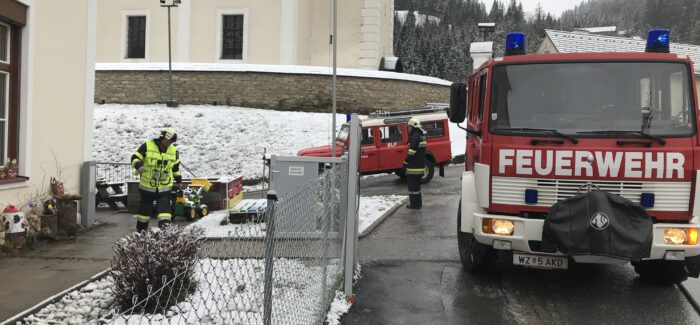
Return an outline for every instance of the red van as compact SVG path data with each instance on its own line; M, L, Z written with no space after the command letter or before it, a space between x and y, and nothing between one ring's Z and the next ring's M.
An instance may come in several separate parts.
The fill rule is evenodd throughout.
M408 140L407 121L414 116L420 120L422 127L427 133L426 170L422 182L427 184L433 177L436 166L440 171L440 175L444 176L444 168L451 160L451 144L449 132L449 123L446 111L446 106L436 105L428 108L400 111L390 111L371 114L368 118L361 120L362 132L362 152L360 162L360 173L363 175L385 173L396 173L399 177L404 177L402 168L404 159L407 154L407 144ZM336 139L336 155L340 156L348 146L349 125L345 124L341 128ZM298 152L298 156L331 157L331 145L318 147L305 149Z

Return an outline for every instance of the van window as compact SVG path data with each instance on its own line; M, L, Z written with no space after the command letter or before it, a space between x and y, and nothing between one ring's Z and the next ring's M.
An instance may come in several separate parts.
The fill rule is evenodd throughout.
M361 145L369 145L374 143L374 141L372 133L372 129L368 128L363 128L362 130L362 134Z
M430 138L434 138L443 137L445 134L444 122L427 122L422 124L423 129L427 132L427 137Z
M384 126L380 128L380 135L381 143L393 143L402 141L403 137L401 131L400 126L397 125L393 126Z

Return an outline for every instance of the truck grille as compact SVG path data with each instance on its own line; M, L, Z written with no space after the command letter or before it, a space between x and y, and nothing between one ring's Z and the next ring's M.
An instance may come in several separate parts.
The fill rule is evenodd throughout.
M654 207L647 210L654 211L688 211L691 191L691 182L683 182L619 181L547 179L510 177L492 177L492 203L496 204L519 205L533 205L525 203L525 189L533 189L538 191L538 201L534 206L550 207L557 202L576 195L579 188L584 185L591 184L598 186L601 190L617 194L639 204L642 193L653 193L655 197Z

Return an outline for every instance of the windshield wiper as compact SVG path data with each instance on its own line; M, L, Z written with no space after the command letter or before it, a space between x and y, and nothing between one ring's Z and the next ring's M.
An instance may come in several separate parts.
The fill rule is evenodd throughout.
M574 144L578 144L578 138L568 135L562 133L557 130L553 129L530 128L499 128L495 131L503 131L526 132L546 133L565 139L570 140Z
M577 134L596 134L619 135L638 135L652 140L656 140L661 145L665 145L666 143L665 139L661 137L652 135L642 131L626 130L601 130L599 131L585 131L577 132Z

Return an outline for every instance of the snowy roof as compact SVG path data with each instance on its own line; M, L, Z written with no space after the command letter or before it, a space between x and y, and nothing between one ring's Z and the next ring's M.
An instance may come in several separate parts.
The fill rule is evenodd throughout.
M496 24L494 23L478 23L478 27L495 27Z
M601 52L645 52L646 41L641 39L636 39L613 36L609 36L552 30L546 30L547 35L554 45L559 53ZM681 55L687 55L695 64L695 74L700 74L700 46L687 44L675 43L670 43L670 52Z
M472 42L470 46L470 53L489 53L493 52L493 42Z
M422 123L430 121L435 121L444 120L448 118L445 112L439 113L427 113L410 115L402 116L396 116L374 117L370 117L362 120L362 126L364 127L377 126L387 124L383 121L386 119L393 120L404 118L408 119L411 116L417 116Z
M172 63L172 71L206 71L229 72L250 72L292 74L332 75L332 68L328 67L320 66L278 65L234 64L208 63ZM337 68L337 76L401 80L432 84L450 86L452 82L438 78L409 74L384 71ZM96 71L163 71L168 70L168 65L166 61L165 63L96 63L95 66Z
M613 32L617 31L617 27L615 26L606 26L602 27L598 27L582 28L577 28L577 30L584 31L591 33L596 33Z

